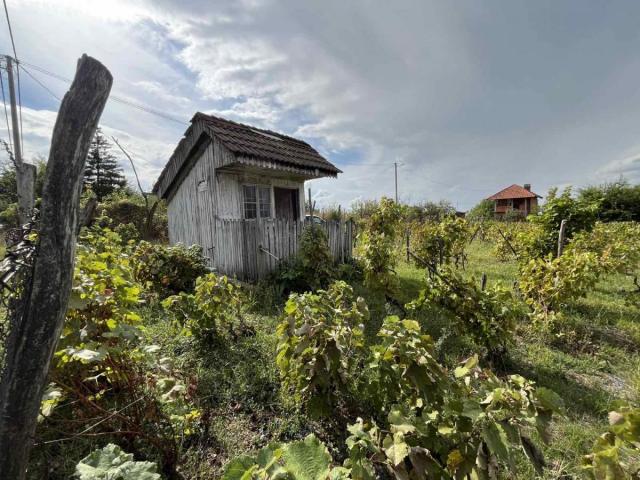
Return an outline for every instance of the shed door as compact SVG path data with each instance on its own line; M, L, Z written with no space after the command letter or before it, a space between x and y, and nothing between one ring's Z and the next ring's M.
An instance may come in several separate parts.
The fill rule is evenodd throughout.
M274 187L275 216L279 219L298 220L299 212L299 190L297 189Z
M199 231L200 243L203 249L203 255L209 258L209 265L213 267L213 258L215 254L214 249L214 216L210 182L207 178L198 182L197 187L198 217L198 223L197 227Z

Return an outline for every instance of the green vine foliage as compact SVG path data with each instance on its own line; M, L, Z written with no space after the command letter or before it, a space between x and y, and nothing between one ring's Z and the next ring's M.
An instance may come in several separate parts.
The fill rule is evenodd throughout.
M559 196L556 189L551 189L548 194L542 212L537 215L529 215L528 220L542 228L542 250L539 257L556 251L559 230L562 220L567 220L565 234L567 239L571 239L578 232L591 230L596 222L599 207L597 203L588 202L573 198L571 188L567 187Z
M276 361L282 377L285 392L292 392L295 403L305 406L312 416L328 416L354 385L355 371L362 357L364 323L368 318L368 309L362 298L354 299L353 289L344 282L335 282L326 290L320 290L316 293L292 294L285 306L283 316L276 330L279 338Z
M163 298L180 292L193 290L197 278L205 274L208 270L200 246L194 245L187 248L180 244L169 246L142 241L138 244L132 259L135 279L147 289L155 292Z
M494 253L499 261L508 261L515 258L521 261L539 257L546 249L546 235L542 226L531 222L494 222L489 224L489 236L495 242Z
M446 375L434 356L434 343L430 336L423 334L418 323L414 320L406 319L402 320L395 316L388 316L377 334L382 343L371 347L368 365L370 382L369 395L380 411L385 411L393 404L401 402L417 408L429 406L429 408L439 405L442 401L442 384Z
M220 276L210 273L198 278L195 283L195 288L193 293L182 292L177 295L166 298L162 303L163 307L174 313L176 319L184 329L184 333L188 335L193 334L198 340L210 341L221 335L230 333L235 325L242 322L243 305L245 298L240 287L225 276Z
M411 228L411 248L419 258L419 262L426 261L434 268L443 265L454 265L458 267L464 267L466 261L465 248L471 236L471 230L468 223L464 219L453 216L448 216L437 222L426 222L413 224Z
M363 267L365 285L372 290L390 293L396 290L397 284L395 269L398 259L398 250L397 245L399 228L402 217L402 207L390 199L383 197L372 213L365 221L364 228L359 240L358 255Z
M504 352L508 344L512 341L517 321L522 318L526 318L526 314L521 305L513 296L512 292L498 283L487 286L483 291L476 280L468 280L451 268L444 268L434 275L426 276L425 288L421 290L418 298L408 305L410 311L432 310L447 317L457 334L469 334L479 346L484 347L492 359Z
M178 459L178 441L192 432L200 413L193 405L194 381L176 369L168 358L157 359L159 347L146 342L144 326L138 310L141 304L141 285L134 279L131 249L122 243L121 239L114 231L94 229L86 232L77 249L73 289L65 322L49 375L51 383L43 399L40 421L43 429L38 432L82 438L85 427L91 426L91 435L100 432L117 438L121 435L135 435L140 441L141 448L147 448L160 456L164 471L173 471Z
M591 454L584 457L583 462L583 468L588 477L597 480L623 480L640 478L640 408L625 405L609 413L609 421L610 425L608 431L602 435L596 440Z
M371 480L386 475L396 479L429 478L449 479L476 478L497 478L506 471L514 473L519 452L523 451L539 474L543 471L544 459L539 449L529 436L535 430L545 442L549 436L548 428L553 414L562 411L562 401L552 392L517 375L501 380L492 373L479 367L477 356L470 357L451 373L433 358L433 343L414 320L387 317L380 331L381 344L371 348L366 363L369 388L361 390L359 401L368 401L378 409L370 420L359 419L348 428L349 436L346 441L348 457L341 468L331 467L334 463L328 454L322 456L322 477L291 474L275 451L287 446L271 447L254 457L240 457L229 464L225 478L277 478L281 472L284 478L349 478L357 480ZM279 361L284 368L285 376L295 394L305 396L311 391L323 394L323 399L336 394L331 391L346 387L341 372L352 372L354 359L366 354L359 348L346 347L333 354L327 354L326 341L289 342L291 336L299 337L318 332L323 339L329 337L325 328L318 325L330 322L324 313L320 320L308 321L309 316L318 311L329 312L329 307L320 308L315 299L302 307L308 314L297 313L305 322L290 318L279 327L281 335L286 331L284 346L280 344ZM310 353L330 358L334 369L316 369L317 358ZM351 340L343 341L344 333L333 331L329 335L343 345L352 345ZM331 389L323 379L321 389L317 389L320 372L326 378L331 378ZM285 373L292 370L292 353L297 351L295 373ZM299 310L301 305L291 305L291 313ZM352 337L352 329L348 329L348 339ZM377 402L366 397L377 397Z
M386 423L381 427L373 423L360 420L349 428L351 435L347 440L349 458L344 465L351 469L352 479L376 479L378 467L382 466L395 478L436 478L443 479L476 478L497 478L503 468L514 474L516 455L523 450L539 474L544 466L543 455L528 436L530 429L536 429L543 439L548 438L548 426L554 412L562 410L562 402L554 393L513 374L505 382L477 366L477 357L472 357L455 370L454 377L448 382L442 382L443 403L437 408L428 404L423 408L397 405L389 412Z
M602 223L598 222L591 231L578 232L567 246L565 252L572 254L585 253L593 253L597 255L599 264L603 272L608 274L617 273L628 275L635 275L640 267L640 224L628 222Z
M520 272L519 289L526 303L530 306L532 313L532 318L535 322L548 326L561 316L561 310L568 302L584 296L595 286L601 274L601 270L597 255L591 252L578 253L568 251L558 258L553 258L550 253L547 257L532 259L520 265Z
M321 226L313 224L305 227L300 237L298 252L292 260L284 263L278 272L274 275L273 282L281 288L284 293L309 291L327 287L336 276L336 268L328 244L327 234Z

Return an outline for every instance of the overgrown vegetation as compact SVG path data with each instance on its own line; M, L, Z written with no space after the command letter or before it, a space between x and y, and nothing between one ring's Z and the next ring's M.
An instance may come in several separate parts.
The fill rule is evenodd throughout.
M639 290L635 279L640 261L640 237L637 223L598 223L587 202L564 195L554 196L537 219L519 223L469 222L449 215L420 217L388 199L362 209L356 263L351 267L334 266L320 227L305 230L298 259L289 265L290 283L266 304L253 292L233 280L206 270L201 250L137 241L138 226L120 220L102 221L83 231L78 249L73 298L49 378L50 386L43 401L30 475L34 478L113 478L318 478L535 478L631 478L638 475L640 364L640 312L630 296ZM562 217L570 217L564 255L556 259L557 233ZM384 303L391 295L406 308L390 316ZM406 231L411 231L412 262L406 262ZM284 290L292 293L283 307L279 301ZM349 273L362 268L363 278Z

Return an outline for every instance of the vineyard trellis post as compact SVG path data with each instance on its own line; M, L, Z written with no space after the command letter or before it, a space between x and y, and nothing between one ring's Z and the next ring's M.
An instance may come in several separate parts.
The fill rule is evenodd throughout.
M33 264L21 290L20 311L11 312L11 322L0 386L0 452L0 478L20 480L25 477L29 453L32 446L37 418L51 360L62 329L73 279L75 249L83 174L90 143L109 95L113 79L107 68L93 58L83 55L78 62L75 78L61 105L54 128L42 198L37 245Z
M558 259L562 255L564 247L566 234L566 230L567 220L563 219L561 222L558 236L557 251L557 255Z

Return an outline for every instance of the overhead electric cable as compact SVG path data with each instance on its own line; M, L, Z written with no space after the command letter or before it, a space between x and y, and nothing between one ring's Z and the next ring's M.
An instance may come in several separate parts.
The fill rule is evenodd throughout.
M144 105L133 102L123 97L115 95L110 95L109 99L124 105L126 105L156 116L184 125L188 125L190 123L176 118L163 112L156 110ZM26 62L21 62L22 65L26 65L33 69L53 78L71 84L71 80L36 65Z
M2 73L0 70L0 87L2 91L2 96L4 108L6 122L7 128L7 134L9 142L8 142L12 151L13 151L13 146L11 140L11 135L10 124L8 115L8 111L4 87L4 83Z
M21 64L20 66L29 77L33 80L45 90L58 101L61 102L61 99L50 89L43 83L33 75Z

